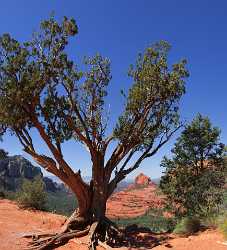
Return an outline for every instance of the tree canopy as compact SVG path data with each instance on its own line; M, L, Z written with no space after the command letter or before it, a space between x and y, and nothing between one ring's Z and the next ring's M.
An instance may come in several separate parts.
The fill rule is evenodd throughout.
M70 38L78 34L78 29L75 20L64 17L63 22L58 22L52 17L41 23L40 30L34 34L32 40L25 42L19 42L6 33L0 37L0 135L7 133L16 136L22 145L25 152L31 155L35 161L48 171L59 177L63 182L69 186L77 198L78 204L78 210L67 220L62 231L67 239L79 233L71 230L90 224L93 236L99 223L103 225L99 228L104 228L108 231L109 220L105 217L106 205L107 200L121 180L141 165L143 160L152 156L161 148L182 125L179 116L179 103L182 96L185 92L185 80L188 76L185 59L169 67L168 60L169 44L163 41L150 45L143 53L139 54L135 64L130 67L128 74L131 80L131 87L126 93L122 93L125 99L125 105L121 114L114 127L110 127L108 117L112 115L111 110L108 115L106 98L112 78L110 60L98 54L92 57L87 57L80 68L71 60L66 51ZM62 152L62 146L66 140L72 140L83 145L88 149L91 159L92 181L86 184L81 175L81 166L79 156L73 167L69 166ZM44 155L34 142L33 131L36 131L49 150L50 154ZM61 241L63 234L58 234L49 242ZM39 241L43 249L51 244L44 240ZM90 236L92 243L94 237ZM92 224L96 220L98 224ZM112 130L110 134L106 133ZM111 143L113 147L109 147Z
M3 34L0 38L0 131L1 135L8 132L18 138L23 147L24 151L31 155L41 166L58 177L74 191L78 199L80 210L85 211L90 205L89 199L97 200L102 199L104 204L119 182L128 174L137 168L143 160L154 155L171 137L173 133L181 127L179 116L179 102L185 91L185 80L188 75L185 59L169 67L168 62L168 53L171 47L167 42L161 41L150 46L143 53L139 54L135 64L130 67L128 74L132 82L131 87L127 93L123 93L125 100L124 110L112 130L112 134L107 134L108 121L106 113L108 86L112 78L111 73L110 60L98 54L93 57L87 57L84 62L82 71L67 55L66 50L70 37L77 35L78 29L75 20L65 17L60 24L52 17L41 23L40 30L34 34L30 41L21 43L13 38L8 34ZM90 154L92 165L92 181L89 185L84 182L80 174L80 162L75 163L76 172L68 165L62 153L62 144L68 140L73 140L86 146ZM41 148L37 149L33 142L33 130L36 130L49 149L51 154L47 155L42 154ZM105 158L107 147L114 140L116 147L110 155L109 159ZM130 161L134 155L138 158L132 165ZM100 197L89 198L91 193Z
M32 128L36 128L54 156L59 165L64 165L61 153L61 144L65 141L73 138L85 144L93 155L96 150L104 152L111 139L117 140L124 156L131 151L140 151L144 153L142 159L152 154L150 152L157 138L162 138L162 142L169 137L174 130L179 126L178 105L180 98L185 91L184 78L188 76L184 60L174 65L170 71L167 63L167 56L170 46L165 42L159 42L146 49L144 53L139 55L135 66L131 66L129 74L132 79L132 86L129 91L126 101L125 110L119 119L113 133L110 137L105 137L106 122L105 117L105 97L107 93L107 87L111 79L109 60L99 55L87 59L85 63L87 70L83 72L71 61L65 51L70 36L76 36L78 29L74 20L65 17L62 23L58 23L52 18L42 22L40 32L36 33L30 42L19 43L8 34L4 34L0 39L0 121L2 134L8 130L17 136L23 146L24 150L35 157L37 156L29 132ZM106 167L116 154L116 151L108 162Z
M180 137L178 138L172 151L173 155L172 159L164 158L161 165L166 168L165 173L161 180L160 184L161 188L166 195L170 203L174 204L176 211L183 214L194 215L207 215L212 212L217 211L218 207L222 202L226 172L226 167L224 163L224 158L226 154L225 145L220 142L220 129L213 127L209 119L198 114L190 124L186 126Z

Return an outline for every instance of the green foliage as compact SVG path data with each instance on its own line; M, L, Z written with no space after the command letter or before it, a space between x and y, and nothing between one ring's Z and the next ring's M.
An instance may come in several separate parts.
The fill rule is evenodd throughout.
M132 87L129 89L129 93L126 102L125 112L119 119L115 132L115 136L120 139L121 142L127 142L131 140L138 145L140 150L148 148L159 136L168 131L170 132L173 128L179 125L178 103L181 97L185 92L185 84L184 79L188 76L188 72L185 68L186 61L185 60L173 65L172 69L169 69L167 61L168 52L170 48L170 46L167 42L161 41L162 42L156 43L145 50L144 54L139 54L136 65L131 67L129 71L129 76L132 77L133 83ZM144 125L144 129L140 132L141 123L137 123L137 119L142 115L145 117ZM137 137L134 136L137 131Z
M173 232L176 234L186 235L190 235L194 233L198 232L201 226L200 219L193 217L185 217L184 219L183 217L179 223L178 222Z
M223 144L219 142L220 129L212 126L208 118L198 115L192 122L191 124L187 125L179 138L178 138L173 150L173 158L169 159L165 157L162 162L162 166L166 168L165 174L161 179L160 186L163 192L167 197L168 202L174 206L176 215L193 215L208 216L212 213L217 211L223 202L223 196L226 171L224 163L225 149Z
M219 226L220 231L222 232L226 240L227 238L227 215L224 215L226 216L222 218L222 221L220 221Z
M46 20L41 23L40 32L35 33L33 40L22 44L12 38L9 34L5 34L0 37L0 121L2 134L7 129L19 133L27 126L29 127L33 126L29 112L32 108L36 113L37 117L43 117L48 114L51 121L59 111L58 107L61 106L61 111L65 110L69 104L66 98L61 98L58 94L56 82L60 81L64 79L64 83L70 88L72 87L72 82L78 78L78 73L73 70L73 63L68 59L66 54L63 52L70 36L74 36L77 32L77 27L73 19L70 20L65 17L62 23L58 24L53 18ZM65 123L60 118L55 122L59 130L54 134L50 127L46 128L52 136L54 136L53 140L61 141L68 135ZM41 103L43 103L41 112Z
M163 211L160 209L150 209L145 215L134 218L116 219L115 222L120 226L126 226L134 224L138 225L139 227L143 227L148 228L153 232L159 233L172 231L175 225L175 221L174 218L168 218L164 217L162 213Z
M47 196L46 195L45 189L45 185L40 177L38 177L33 180L35 181L24 180L22 185L21 190L18 194L17 201L18 199L18 203L21 208L29 208L33 209L44 210L45 208Z
M201 218L200 217L201 221L201 224L206 228L216 229L219 225L223 218L223 211L221 211L217 214L218 213L213 213L208 216Z
M227 190L225 190L224 193L223 205L223 209L226 210L227 210Z
M75 20L64 17L63 22L57 22L52 16L50 18L42 22L39 29L29 41L23 43L16 40L8 34L3 34L0 38L0 137L8 132L18 138L23 147L24 151L31 155L33 159L48 171L62 179L66 184L71 185L70 177L75 177L68 164L63 158L61 144L68 140L74 139L87 147L91 156L93 176L97 179L90 183L103 183L104 177L109 185L106 191L110 195L117 184L128 174L137 168L144 159L153 156L171 137L181 125L179 117L179 102L185 91L185 79L189 76L186 66L186 61L182 60L172 66L168 66L168 55L170 46L167 42L161 41L150 46L143 53L138 56L135 66L131 66L128 74L132 81L132 86L124 96L126 97L124 110L112 132L108 127L109 116L106 103L107 90L111 79L110 60L98 54L90 58L85 58L82 70L69 58L66 48L71 38L77 34L78 30ZM32 141L33 130L37 131L49 150L52 157L37 152ZM116 147L109 159L105 159L108 145L112 140L116 140ZM133 155L138 151L142 154L131 168L127 165ZM120 169L116 167L127 157L125 163ZM112 171L115 171L115 176L111 181ZM110 131L111 135L106 135L106 131ZM101 167L103 171L97 173ZM94 184L92 188L97 188Z
M42 210L58 214L61 214L67 216L71 215L73 211L74 212L78 205L74 194L69 194L63 191L59 191L55 192L46 192L46 197L44 203L44 207L42 204ZM18 196L20 199L21 195L21 192L18 193L10 191L3 191L4 195L6 199L13 200L18 200ZM29 186L30 188L30 184L29 182Z
M4 34L0 39L0 120L1 128L0 132L4 133L8 129L23 140L24 129L29 129L34 126L34 120L38 118L45 121L45 128L48 134L55 143L59 144L72 137L73 128L67 125L67 117L70 113L73 122L76 122L79 130L83 128L82 120L78 116L80 111L87 115L85 123L100 128L100 133L102 133L100 126L101 118L101 114L103 110L103 99L106 94L105 88L110 80L110 64L108 59L103 58L99 55L85 60L87 71L83 72L78 71L73 63L64 51L70 37L76 35L78 30L75 20L64 17L63 23L57 23L52 16L50 19L42 22L39 31L35 33L32 40L24 43L20 43L14 39L8 34ZM92 98L93 109L92 116L90 116L91 110L90 102ZM79 103L81 103L81 107L78 107ZM80 79L83 83L79 84Z
M72 214L75 210L76 207L78 206L77 201L74 194L67 194L66 192L58 191L55 193L49 192L47 193L46 210L47 211L68 216Z
M18 194L17 193L12 191L8 191L4 190L3 192L5 196L6 199L13 200L17 200Z

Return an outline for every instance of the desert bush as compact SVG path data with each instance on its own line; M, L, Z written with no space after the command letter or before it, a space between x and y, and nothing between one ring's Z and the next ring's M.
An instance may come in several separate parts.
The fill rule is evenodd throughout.
M210 228L215 229L217 228L219 223L220 217L218 214L212 213L214 214L212 214L209 216L208 216L201 218L201 222L204 227L206 228Z
M62 191L59 191L55 192L48 192L47 195L46 210L50 212L55 212L55 213L64 215L69 216L73 213L78 205L76 198L73 194L67 194L66 192Z
M17 199L19 206L19 207L24 208L36 209L40 210L44 210L45 208L47 196L46 195L45 189L45 185L40 177L38 177L33 180L35 181L24 180L22 184L20 192L18 194Z
M227 239L227 213L225 212L224 214L219 217L218 226L219 229L222 233L225 239Z
M4 199L5 197L5 193L2 191L0 191L0 199Z
M199 218L193 217L185 217L181 219L180 222L178 222L173 232L176 234L189 235L199 231L200 227L201 227L201 223Z
M135 224L139 226L140 227L147 228L153 232L157 233L168 232L172 232L176 223L174 218L166 218L163 214L164 211L161 209L150 209L147 213L141 216L139 216L135 218L127 218L115 220L116 223L120 226L127 226Z
M227 217L219 226L220 229L223 234L225 239L227 239Z

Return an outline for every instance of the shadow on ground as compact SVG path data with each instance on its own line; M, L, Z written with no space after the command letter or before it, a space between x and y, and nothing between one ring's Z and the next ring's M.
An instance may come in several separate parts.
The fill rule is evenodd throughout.
M128 249L135 248L152 249L152 248L162 244L166 245L166 247L172 248L172 246L166 242L171 239L171 238L168 233L156 233L152 232L149 228L143 227L139 227L136 225L130 225L125 228L124 237L124 239L120 241L117 240L112 246L113 247L127 247Z

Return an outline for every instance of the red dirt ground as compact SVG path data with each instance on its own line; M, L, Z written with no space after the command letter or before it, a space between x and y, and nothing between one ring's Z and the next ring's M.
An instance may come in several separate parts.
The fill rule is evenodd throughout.
M62 216L50 213L38 211L31 211L19 209L16 203L8 200L0 200L0 250L20 250L26 247L27 240L20 238L24 234L43 232L56 232L61 226L64 222L66 218ZM83 250L87 250L86 245L78 244L72 242L67 244L67 246L57 248L60 250L69 250L74 249ZM100 250L103 248L99 248Z
M56 232L64 222L65 217L49 213L37 211L28 211L19 209L15 202L5 200L0 200L0 250L20 250L26 248L26 240L20 238L24 234L38 232ZM149 233L139 233L134 235L136 247L118 248L122 250L137 250L141 249L166 250L171 248L174 250L227 250L227 245L222 245L223 239L220 233L216 231L209 231L209 230L187 238L176 238L171 235L156 235ZM59 250L87 250L87 237L76 239L74 239L64 246L57 248ZM154 247L153 246L159 242L162 245ZM98 250L102 250L103 248L99 246Z

